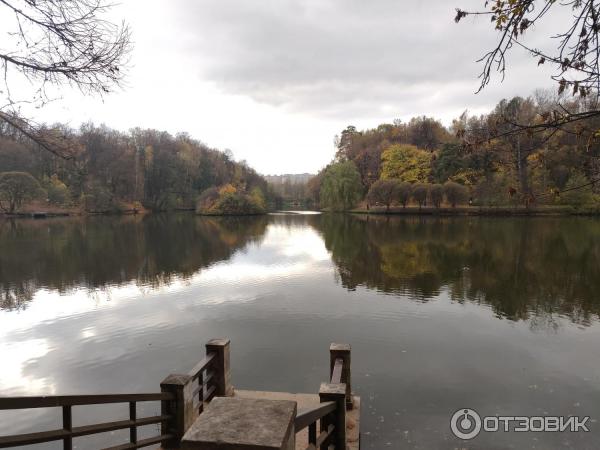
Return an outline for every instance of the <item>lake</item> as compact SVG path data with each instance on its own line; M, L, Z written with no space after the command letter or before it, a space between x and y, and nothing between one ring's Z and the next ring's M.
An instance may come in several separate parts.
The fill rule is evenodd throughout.
M182 213L165 215L0 221L0 396L159 391L159 382L171 372L187 372L203 355L206 340L224 336L231 338L233 383L236 388L316 393L329 370L328 347L332 341L352 344L352 387L362 399L362 449L506 449L600 449L600 221L589 218L376 217L326 214L282 214L243 218L206 218ZM590 416L589 433L483 433L468 444L452 436L449 419L458 408L472 408L484 416L562 415ZM60 412L39 411L0 413L0 435L51 428L60 422ZM111 420L107 408L91 407L82 418ZM78 448L94 448L99 442L82 440Z

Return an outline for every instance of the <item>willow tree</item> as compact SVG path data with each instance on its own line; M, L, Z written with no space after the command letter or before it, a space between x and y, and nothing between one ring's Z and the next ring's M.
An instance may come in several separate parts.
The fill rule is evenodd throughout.
M349 210L357 204L362 195L362 186L360 176L353 162L348 161L333 164L328 167L324 175L320 190L320 201L322 207L329 208L334 211L340 211Z

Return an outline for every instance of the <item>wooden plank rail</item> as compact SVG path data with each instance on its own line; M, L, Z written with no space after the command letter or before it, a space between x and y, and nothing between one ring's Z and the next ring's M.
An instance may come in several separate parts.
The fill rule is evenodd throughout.
M308 437L308 445L305 450L318 449L322 448L328 444L334 436L335 426L333 423L323 423L327 418L329 422L335 422L334 416L338 408L338 404L334 401L327 401L322 403L317 407L300 412L295 419L295 432L297 433L307 427L309 428ZM321 432L317 436L317 423L321 420Z
M322 450L326 449L341 450L346 450L346 409L352 409L352 397L350 384L351 380L350 373L350 356L351 350L350 345L331 343L330 348L330 369L328 382L322 383L319 392L321 404L317 407L297 414L294 425L296 434L308 426L308 445L307 450ZM320 432L317 436L317 423L320 423Z
M198 378L205 369L208 368L209 364L215 359L216 355L214 352L210 353L202 360L192 369L188 372L188 375L192 377L194 379Z
M26 409L39 408L46 408L67 406L75 406L118 403L153 401L168 400L173 400L174 396L169 393L142 393L138 394L114 394L92 395L47 396L9 397L0 397L0 410Z
M334 383L341 383L341 380L343 368L343 359L338 357L335 361L334 367L332 373L330 382L333 384Z
M325 416L335 411L336 407L336 403L332 401L328 402L321 403L318 407L300 412L296 417L295 422L295 431L296 433L316 422Z
M73 449L73 438L130 428L130 442L125 447L121 446L116 448L140 448L151 445L171 437L164 435L138 441L137 436L137 427L167 422L171 417L166 415L137 418L137 402L158 401L164 402L176 399L171 393L151 393L149 394L117 394L95 395L57 396L16 397L0 398L0 410L28 409L41 408L62 408L62 429L5 436L0 436L0 448L5 448L44 443L62 440L64 449ZM126 420L109 422L73 427L73 406L85 406L103 404L117 404L120 403L128 403L130 419Z

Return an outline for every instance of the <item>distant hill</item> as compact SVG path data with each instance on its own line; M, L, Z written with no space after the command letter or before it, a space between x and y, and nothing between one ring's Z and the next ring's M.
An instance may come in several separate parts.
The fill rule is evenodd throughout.
M304 184L315 175L307 173L303 173L301 174L294 174L272 175L265 175L263 178L269 183L275 185L286 184L288 183L293 185L298 184Z

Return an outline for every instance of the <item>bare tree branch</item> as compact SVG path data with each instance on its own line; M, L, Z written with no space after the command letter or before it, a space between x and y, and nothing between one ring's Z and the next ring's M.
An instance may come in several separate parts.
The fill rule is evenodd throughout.
M85 94L105 95L122 84L127 56L131 46L131 35L128 26L124 23L117 25L103 18L111 7L105 0L0 0L0 14L10 13L14 16L15 26L0 43L0 71L4 74L5 100L0 108L0 118L49 151L61 157L69 157L70 153L65 151L55 138L48 139L45 133L36 131L31 121L20 118L16 106L21 103L33 103L40 107L50 100L46 92L46 85L60 86L66 84L77 88ZM20 74L35 85L33 99L16 99L12 97L9 78L15 73Z

